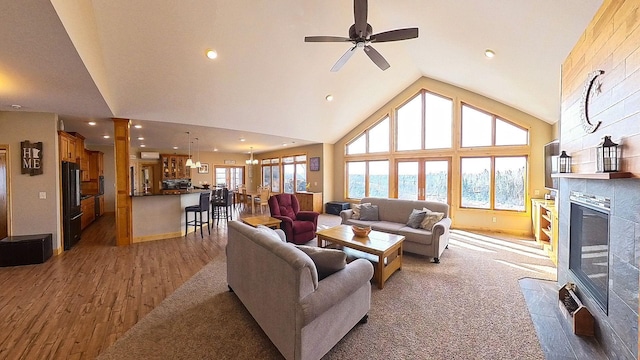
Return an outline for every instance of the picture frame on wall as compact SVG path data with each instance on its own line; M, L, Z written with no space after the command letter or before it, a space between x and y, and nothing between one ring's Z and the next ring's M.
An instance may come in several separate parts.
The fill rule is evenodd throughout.
M309 167L310 171L319 171L320 169L320 158L318 157L311 157L309 160Z
M198 173L201 174L208 174L209 172L209 164L207 163L202 163L200 168L198 168Z

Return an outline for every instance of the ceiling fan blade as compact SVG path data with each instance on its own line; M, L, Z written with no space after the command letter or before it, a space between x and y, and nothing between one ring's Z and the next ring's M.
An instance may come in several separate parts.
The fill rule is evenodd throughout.
M346 63L353 54L358 46L354 46L348 50L347 51L334 65L331 69L331 72L336 72L340 70L342 66Z
M367 18L368 4L367 0L354 0L354 20L355 24L354 25L357 36L358 37L366 38L367 34Z
M410 39L418 37L418 28L403 28L405 29L400 29L388 31L372 35L371 36L369 41L373 43L396 41Z
M350 39L345 37L329 36L306 36L304 40L306 42L349 42L352 40Z
M383 71L389 68L390 66L389 64L379 52L369 45L365 45L364 50L368 57Z

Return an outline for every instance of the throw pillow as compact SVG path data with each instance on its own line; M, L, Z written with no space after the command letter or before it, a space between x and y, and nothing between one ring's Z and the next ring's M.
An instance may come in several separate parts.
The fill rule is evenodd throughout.
M377 221L379 220L378 211L378 205L364 204L363 205L360 210L360 220L369 221Z
M315 264L318 275L318 281L319 281L336 272L345 268L346 264L346 254L342 251L334 249L321 248L312 246L296 245L296 247L307 254Z
M360 217L361 207L364 205L371 205L371 203L365 203L361 204L353 204L352 207L353 210L351 218L356 220L360 219Z
M424 220L426 213L426 211L418 209L413 209L411 213L407 222L407 226L416 229L420 227L423 220Z
M426 210L426 213L420 225L421 228L431 231L434 225L438 222L444 217L444 213L437 212L433 212L428 209L424 208L423 210Z
M270 238L277 241L286 242L286 239L282 239L275 230L263 225L258 225L256 228L260 233L264 234Z

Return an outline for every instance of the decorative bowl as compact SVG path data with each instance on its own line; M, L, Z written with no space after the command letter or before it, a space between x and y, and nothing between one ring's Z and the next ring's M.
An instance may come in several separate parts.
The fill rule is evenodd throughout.
M352 225L352 230L355 236L360 237L367 237L371 230L371 227L359 227L361 226Z

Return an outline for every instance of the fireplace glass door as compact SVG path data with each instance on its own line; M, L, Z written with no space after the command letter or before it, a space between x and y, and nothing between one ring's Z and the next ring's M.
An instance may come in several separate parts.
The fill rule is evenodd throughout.
M607 313L608 301L609 257L609 216L607 212L602 211L576 203L572 202L570 218L570 251L569 268L592 297L598 303L605 313Z

